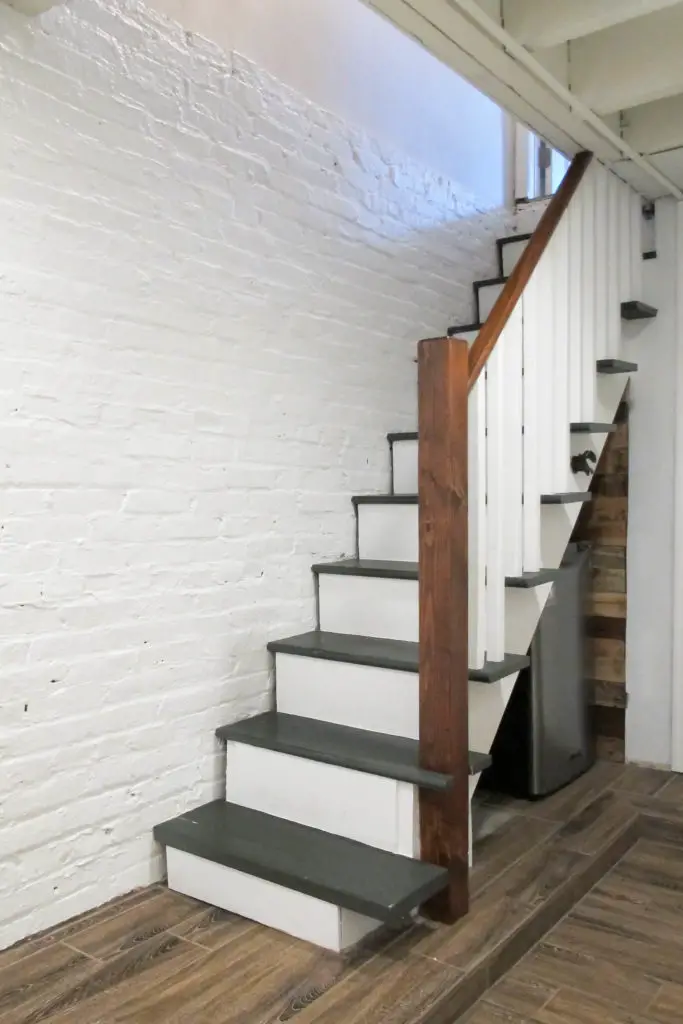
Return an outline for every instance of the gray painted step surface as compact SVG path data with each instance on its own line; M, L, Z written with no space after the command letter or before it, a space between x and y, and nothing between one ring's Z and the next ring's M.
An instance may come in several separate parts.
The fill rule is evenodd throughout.
M418 435L417 431L412 431L410 432L393 432L388 434L387 437L390 445L396 442L405 441L415 441L418 439Z
M418 580L418 563L414 562L350 558L328 563L313 564L312 571L317 574L343 575L382 578Z
M613 423L581 422L571 423L570 432L573 434L610 434L616 432L617 426Z
M631 373L638 371L638 364L633 362L617 359L610 358L597 360L597 372L600 374L608 374Z
M453 326L448 328L447 333L448 337L453 337L463 333L467 333L481 330L482 326L481 322L478 321L470 324Z
M592 501L592 496L590 492L565 492L563 493L549 494L541 496L541 504L548 505L555 505L575 503L584 503Z
M270 711L219 729L216 734L220 740L236 742L409 783L418 787L443 792L452 786L452 776L422 769L419 763L419 745L417 741L281 713ZM475 754L470 757L471 764L483 765L488 758Z
M557 570L544 569L536 572L524 573L520 576L516 577L506 577L506 587L521 589L529 589L546 584L555 582L558 574Z
M274 883L379 920L390 921L400 919L447 885L446 870L421 861L385 852L372 847L221 800L217 800L154 827L156 841L173 848Z
M623 319L628 320L651 319L657 317L658 311L656 308L646 303L639 301L630 301L622 303L621 308L621 315Z
M419 672L419 645L414 642L377 638L315 630L304 634L268 643L268 650L272 652L395 669L400 671ZM528 666L528 656L507 655L503 661L486 663L481 669L471 669L468 676L471 681L493 683Z
M417 580L419 575L419 567L417 562L377 560L351 558L328 563L315 564L312 568L315 573L322 574ZM525 573L519 577L506 577L506 586L511 588L528 589L555 581L557 575L554 570L543 569L537 572Z

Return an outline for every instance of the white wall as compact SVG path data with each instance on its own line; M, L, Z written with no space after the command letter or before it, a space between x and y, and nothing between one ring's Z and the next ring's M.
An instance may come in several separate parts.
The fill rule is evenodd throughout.
M499 107L388 21L358 0L209 0L150 0L151 6L175 19L189 29L243 54L321 106L400 148L404 153L458 180L488 207L503 205L505 192L503 157L503 115Z
M672 663L674 620L672 611L675 489L674 443L676 422L676 359L678 340L677 311L677 220L675 199L663 199L657 203L656 226L657 259L644 261L644 300L659 308L657 319L632 326L628 354L640 367L631 384L627 590L628 605L627 622L626 671L629 702L626 718L626 759L666 766L671 765Z
M0 441L2 452L0 495L0 947L160 876L162 864L150 834L153 824L221 793L221 763L214 727L262 709L271 701L266 640L311 627L315 619L310 563L353 551L351 494L387 488L386 432L415 425L415 342L472 315L471 280L494 272L494 236L507 228L500 214L478 216L476 199L455 180L410 160L290 90L246 60L192 38L129 0L76 0L32 23L0 4L0 222Z

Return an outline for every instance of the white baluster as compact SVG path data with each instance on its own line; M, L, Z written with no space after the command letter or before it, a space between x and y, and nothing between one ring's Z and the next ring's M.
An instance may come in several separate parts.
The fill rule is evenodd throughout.
M506 576L519 576L523 570L523 428L523 320L522 303L518 302L499 341L501 348L505 386L504 403L504 442L505 446L504 469L504 563Z
M547 380L552 394L551 420L552 432L552 492L560 492L565 489L570 458L569 409L569 370L568 355L569 321L568 295L569 289L569 246L568 213L566 211L553 239L552 328L550 341L553 347L553 376Z
M487 548L486 459L487 455L486 418L486 379L484 371L479 378L469 398L468 461L469 492L468 497L469 603L469 668L480 668L486 659L486 630L487 612L486 589Z
M571 422L582 421L583 348L582 333L583 303L582 274L583 251L582 246L587 191L585 179L580 186L568 213L568 232L569 236L568 249L569 270L568 297L569 332L568 348L569 380L569 418ZM590 372L596 372L594 366Z
M581 408L580 421L591 421L594 417L596 385L596 362L599 357L597 339L598 320L597 303L597 219L596 207L598 195L598 174L595 167L591 167L582 186L582 218L580 248L581 299L580 308L576 313L581 317L578 327L581 344Z
M632 226L631 231L632 247L631 251L632 267L631 282L632 292L628 299L633 300L642 300L643 296L643 234L642 197L636 193L631 191L631 216Z
M505 490L504 486L505 462L505 418L504 413L506 392L502 349L500 341L488 361L486 382L487 390L487 535L487 619L487 655L489 660L502 660L504 653L505 627L505 583L504 542Z
M538 441L539 407L539 365L538 352L542 335L539 313L538 292L541 281L540 275L533 274L522 296L524 374L523 379L523 415L524 419L523 452L523 489L524 493L523 516L523 567L525 572L535 572L541 568L540 539L540 479Z
M609 215L609 207L608 172L599 164L596 169L595 210L595 230L593 247L589 238L586 238L587 250L593 249L594 253L595 293L596 359L608 357L608 267L609 237L608 233Z

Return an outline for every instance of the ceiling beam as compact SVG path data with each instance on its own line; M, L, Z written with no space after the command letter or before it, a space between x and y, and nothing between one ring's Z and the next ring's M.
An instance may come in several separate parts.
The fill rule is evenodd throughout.
M635 149L642 153L651 154L683 146L683 95L678 95L623 111L622 134L625 140Z
M680 0L503 0L503 16L505 29L519 41L532 49L552 47L614 26L652 12L674 6Z
M683 37L683 3L673 7L636 19L577 40L569 45L570 89L586 104L602 115L656 101L683 92L683 61L681 57L681 41Z
M3 0L7 5L27 16L36 16L44 13L50 9L61 4L65 0Z

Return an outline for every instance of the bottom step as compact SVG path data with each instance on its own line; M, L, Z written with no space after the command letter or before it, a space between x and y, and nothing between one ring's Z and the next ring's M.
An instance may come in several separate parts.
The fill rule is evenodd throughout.
M169 887L195 898L329 948L343 948L358 941L381 922L399 921L447 885L447 870L378 849L227 802L217 800L155 827L154 838L167 847ZM344 918L343 911L350 911L354 916Z

